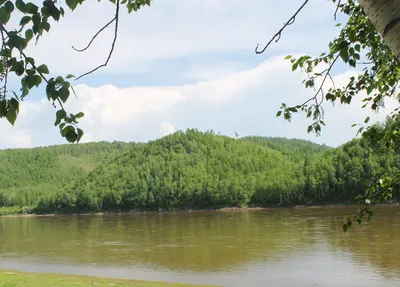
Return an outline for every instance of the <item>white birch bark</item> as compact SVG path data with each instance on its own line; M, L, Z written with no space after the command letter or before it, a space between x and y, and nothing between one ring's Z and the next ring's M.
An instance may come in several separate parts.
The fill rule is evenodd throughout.
M358 0L359 4L372 22L375 26L377 30L383 37L385 41L390 48L400 61L400 0Z

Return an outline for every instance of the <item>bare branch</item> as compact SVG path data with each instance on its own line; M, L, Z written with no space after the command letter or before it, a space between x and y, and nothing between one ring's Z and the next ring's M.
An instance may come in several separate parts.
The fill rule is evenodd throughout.
M282 33L285 29L288 26L292 25L295 21L296 17L299 13L305 6L309 1L310 0L305 0L305 1L292 17L287 21L284 25L271 39L264 48L260 51L258 51L259 44L256 45L255 52L257 54L262 54L268 47L272 42L273 41L277 42L280 40Z
M332 83L334 90L336 90L335 82L334 81L330 73L328 73L328 75Z
M103 31L110 25L115 21L116 21L116 15L114 18L105 25L93 36L91 40L86 47L82 49L78 49L73 46L71 46L74 50L78 52L82 52L88 49L99 34Z
M370 62L357 62L357 65L367 65L374 64L374 62L372 61Z
M336 22L337 16L337 14L340 7L341 1L342 0L339 0L338 5L337 3L336 9L334 15L334 19Z
M105 63L102 64L98 66L90 71L83 74L75 79L75 81L94 72L103 67L107 66L108 63L113 53L118 34L119 14L119 10L120 0L117 0L116 3L116 9L115 18L111 21L115 21L114 36L114 38L112 44L111 49Z
M338 54L334 59L328 68L328 69L324 70L326 71L326 73L322 81L322 82L314 96L310 98L302 104L301 103L300 107L303 107L311 101L315 100L315 102L317 98L319 93L321 93L321 92L326 81L329 76L333 82L332 76L331 78L330 72L340 55Z

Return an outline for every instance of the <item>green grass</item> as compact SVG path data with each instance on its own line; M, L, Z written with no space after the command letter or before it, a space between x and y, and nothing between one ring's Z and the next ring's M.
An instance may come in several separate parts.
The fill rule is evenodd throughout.
M70 275L50 274L26 273L14 271L2 270L0 268L0 287L112 287L185 287L207 287L203 285L193 285L173 283L142 281L131 280L111 279L107 279L85 276Z

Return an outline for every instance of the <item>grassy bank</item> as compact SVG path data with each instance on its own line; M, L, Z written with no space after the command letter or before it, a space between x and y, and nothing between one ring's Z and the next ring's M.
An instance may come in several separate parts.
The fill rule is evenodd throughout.
M108 287L112 286L119 287L189 287L205 287L207 286L170 283L159 282L139 281L131 280L111 279L107 279L85 276L51 274L24 273L15 271L1 270L0 268L0 287L93 287Z

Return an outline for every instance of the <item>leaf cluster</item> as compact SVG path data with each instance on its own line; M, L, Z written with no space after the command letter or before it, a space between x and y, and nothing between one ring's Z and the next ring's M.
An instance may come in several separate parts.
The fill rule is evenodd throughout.
M5 117L13 126L19 113L19 105L29 94L33 88L39 87L43 82L46 86L46 94L49 101L57 108L55 126L59 127L61 136L69 142L79 142L84 133L78 126L78 119L84 116L83 112L70 113L63 107L74 90L69 80L76 77L70 74L65 79L61 76L51 77L48 65L36 63L35 59L27 54L26 50L28 46L38 42L46 33L50 32L52 21L60 21L65 14L67 10L73 11L85 2L85 0L65 0L65 8L54 0L44 0L41 5L22 0L0 0L0 33L2 40L0 52L0 77L2 85L0 89L0 118ZM151 0L122 0L121 4L126 6L128 12L136 11L142 7L150 4ZM10 75L20 79L20 92L8 90L7 82ZM7 28L13 17L19 19L18 27ZM119 6L119 0L109 0Z

